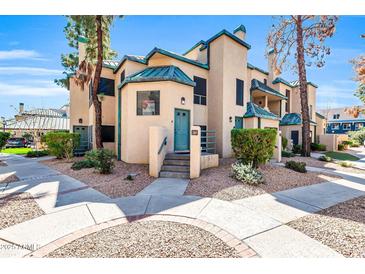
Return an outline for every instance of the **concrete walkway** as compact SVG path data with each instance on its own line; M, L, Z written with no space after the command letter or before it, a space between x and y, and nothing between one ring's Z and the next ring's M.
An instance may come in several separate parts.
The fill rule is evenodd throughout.
M347 174L348 178L279 192L252 197L231 202L210 198L205 198L194 196L182 196L189 181L183 180L158 179L135 196L112 199L97 191L88 187L83 183L68 176L62 175L38 162L13 156L5 156L0 155L0 159L7 161L8 167L0 167L0 174L7 173L15 173L22 180L6 186L0 184L0 189L3 193L28 192L34 196L36 201L46 214L34 219L0 230L0 246L4 243L14 248L0 249L0 257L22 257L61 238L85 228L120 218L128 218L139 215L163 215L182 216L199 220L212 224L226 231L242 241L258 252L259 256L266 257L341 257L341 255L315 240L285 225L288 222L343 201L357 197L365 194L365 178L358 174Z

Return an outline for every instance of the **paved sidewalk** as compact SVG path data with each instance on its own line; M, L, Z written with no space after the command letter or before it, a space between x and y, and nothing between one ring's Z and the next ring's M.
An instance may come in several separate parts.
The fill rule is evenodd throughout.
M13 245L21 245L28 244L31 248L25 248L0 253L0 256L22 257L36 249L84 228L121 218L130 218L137 215L147 215L182 216L207 222L223 229L250 246L262 257L337 257L341 255L324 245L285 225L288 222L343 201L357 197L365 194L365 181L361 174L346 174L346 179L329 182L282 191L270 195L266 194L230 202L216 199L193 196L183 196L188 180L181 180L159 179L135 196L112 199L76 180L65 175L61 175L35 161L22 160L16 157L7 157L8 167L0 167L0 174L10 170L22 174L23 180L9 185L5 190L3 186L4 193L12 193L16 191L29 192L36 197L36 201L47 214L31 220L0 230L0 241L5 241ZM34 172L41 169L41 176Z

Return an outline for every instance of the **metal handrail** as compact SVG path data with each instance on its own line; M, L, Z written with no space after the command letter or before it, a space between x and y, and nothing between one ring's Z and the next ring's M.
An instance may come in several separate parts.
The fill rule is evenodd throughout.
M215 153L216 151L216 130L201 130L201 139L205 141L201 141L201 151L204 152ZM205 136L202 135L204 134Z
M164 145L167 145L167 136L166 136L160 146L159 151L158 149L158 154L160 154L162 150Z

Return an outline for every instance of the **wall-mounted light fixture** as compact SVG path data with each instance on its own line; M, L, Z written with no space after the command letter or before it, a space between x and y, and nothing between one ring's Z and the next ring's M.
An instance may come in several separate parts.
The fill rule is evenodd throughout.
M82 118L78 118L80 119L78 120L81 125L83 123L83 119Z
M181 97L181 104L184 105L185 105L185 97Z
M229 117L229 122L232 123L232 116Z

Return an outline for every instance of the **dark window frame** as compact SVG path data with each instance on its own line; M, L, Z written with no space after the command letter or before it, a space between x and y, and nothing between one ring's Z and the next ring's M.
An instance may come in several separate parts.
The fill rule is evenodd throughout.
M241 106L245 105L244 104L244 81L240 79L236 78L236 105Z
M122 83L125 79L125 71L124 69L121 73L120 83Z
M104 142L115 142L115 126L103 125L101 127L101 141Z
M289 93L291 93L289 89L286 89L285 92L287 98L285 107L285 111L288 113L290 113L290 98L291 100L290 96L291 94Z
M197 77L199 76L194 76L193 78L196 85L194 88L194 104L205 105L207 105L207 81L205 78Z
M98 94L102 94L105 96L115 96L115 80L104 77L100 77L100 78L97 95Z
M156 116L160 115L160 107L161 97L160 90L144 90L140 91L137 91L136 94L136 115L139 116ZM150 93L149 97L150 96L158 96L158 100L156 104L155 102L155 113L153 114L143 114L142 109L142 107L139 107L139 96L143 94L144 93ZM152 94L153 93L155 94Z

